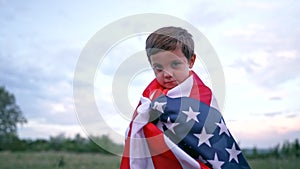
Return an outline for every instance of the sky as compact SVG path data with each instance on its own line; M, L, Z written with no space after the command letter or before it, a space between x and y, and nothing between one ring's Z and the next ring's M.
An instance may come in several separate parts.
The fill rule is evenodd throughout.
M239 142L241 147L249 147L268 148L287 140L292 141L300 137L300 107L298 103L300 91L300 79L299 75L300 57L300 24L297 19L300 14L300 3L294 0L264 1L198 1L194 0L182 2L166 1L130 1L126 2L113 0L108 2L71 0L59 1L33 1L0 0L0 86L4 86L7 90L15 95L17 102L29 122L19 127L18 133L21 138L49 138L63 133L68 137L72 137L78 133L84 136L92 134L108 134L115 142L122 143L132 110L136 105L144 88L154 77L149 67L142 69L134 69L138 64L125 62L133 55L143 55L144 41L148 32L121 39L108 50L103 60L98 59L96 73L88 75L94 79L93 84L81 85L79 94L74 96L74 78L76 74L84 64L79 63L86 46L97 33L120 19L139 14L148 13L165 14L186 21L198 29L208 40L217 54L223 70L225 79L225 101L223 115L229 129ZM210 87L212 81L201 59L196 62L195 70ZM134 73L124 87L121 75L126 73L126 65L132 68L129 73ZM94 97L98 112L91 113L87 97ZM85 105L86 114L80 114L76 107L77 101ZM125 104L127 113L124 117L119 113L124 107L118 108L118 99ZM119 92L121 88L125 88L126 101ZM144 66L147 62L146 57L140 61ZM93 95L87 95L85 91L94 91ZM92 121L84 121L85 117Z

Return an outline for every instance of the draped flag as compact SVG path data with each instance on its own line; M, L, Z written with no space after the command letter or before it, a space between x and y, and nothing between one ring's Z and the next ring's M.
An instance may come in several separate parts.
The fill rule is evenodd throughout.
M170 168L178 169L182 168L187 169L250 169L250 168L239 147L226 126L223 118L219 110L210 90L195 73L191 71L191 76L179 85L169 90L165 90L160 86L156 80L153 80L145 90L131 122L127 134L124 151L120 167L122 169L161 169Z

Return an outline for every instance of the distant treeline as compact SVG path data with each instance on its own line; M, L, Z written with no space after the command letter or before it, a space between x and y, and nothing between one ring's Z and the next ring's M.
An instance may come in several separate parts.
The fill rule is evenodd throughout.
M73 138L68 138L61 134L60 135L52 137L49 139L38 139L34 140L28 139L19 139L17 136L9 138L0 138L0 151L55 151L78 152L93 152L97 153L110 154L113 152L118 154L122 153L124 146L121 144L117 144L112 141L107 135L103 135L100 137L84 138L78 134ZM279 144L272 148L266 149L259 149L255 147L251 149L243 149L243 152L248 159L277 158L281 158L300 157L300 149L299 140L295 139L293 142L285 141L281 144Z
M7 139L0 138L0 151L56 151L79 152L91 152L107 154L111 154L112 152L116 153L121 154L123 150L123 145L117 144L112 141L106 134L100 137L92 137L92 139L83 137L78 134L73 138L68 138L61 134L54 137L50 137L50 139L37 139L33 140L29 139L20 139L17 137L12 137Z
M252 149L244 149L243 151L245 155L246 155L248 159L256 159L261 158L259 159L266 158L270 158L268 157L277 158L289 158L294 157L299 158L300 156L300 148L299 141L300 140L296 139L295 140L291 142L289 141L285 141L281 144L277 144L275 147L268 149L259 149L255 147Z

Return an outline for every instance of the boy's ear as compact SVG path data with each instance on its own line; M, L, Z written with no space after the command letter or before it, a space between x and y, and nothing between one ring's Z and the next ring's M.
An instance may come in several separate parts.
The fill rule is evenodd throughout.
M191 69L193 66L195 62L196 58L196 54L193 54L189 61L189 68Z

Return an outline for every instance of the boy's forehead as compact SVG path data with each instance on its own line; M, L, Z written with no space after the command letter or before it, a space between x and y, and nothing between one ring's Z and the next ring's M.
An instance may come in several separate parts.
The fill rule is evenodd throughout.
M161 51L157 53L150 56L150 61L166 61L170 59L178 59L182 60L182 59L186 58L182 52L180 51L182 50L178 50L168 51L165 50Z

